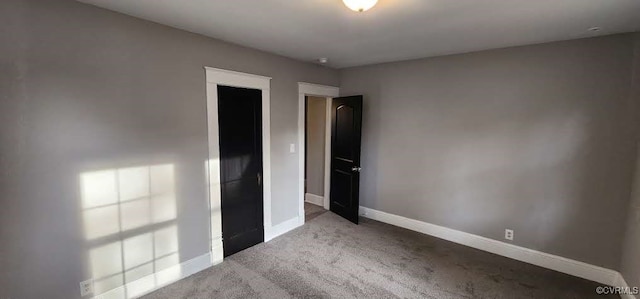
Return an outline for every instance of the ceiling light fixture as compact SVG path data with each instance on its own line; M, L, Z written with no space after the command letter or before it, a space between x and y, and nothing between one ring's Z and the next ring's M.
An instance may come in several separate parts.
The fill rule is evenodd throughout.
M349 8L354 11L358 12L362 12L366 11L370 9L377 4L378 0L343 0L344 4Z

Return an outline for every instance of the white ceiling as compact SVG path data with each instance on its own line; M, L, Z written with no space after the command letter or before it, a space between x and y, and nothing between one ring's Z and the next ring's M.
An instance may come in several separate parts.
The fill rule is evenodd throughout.
M377 6L364 13L357 13L347 9L340 0L80 0L80 1L211 37L305 61L313 61L320 57L328 57L330 66L338 68L504 47L578 38L624 32L640 31L640 0L380 0ZM603 28L595 34L586 29L596 26Z

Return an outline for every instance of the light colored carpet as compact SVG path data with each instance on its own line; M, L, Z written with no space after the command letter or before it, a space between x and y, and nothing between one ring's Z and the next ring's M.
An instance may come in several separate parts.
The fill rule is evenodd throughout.
M305 202L304 204L305 216L305 222L308 222L321 215L328 211L323 207L313 204Z
M584 280L534 266L367 219L361 219L361 225L355 225L328 211L303 226L267 243L260 244L227 258L222 263L148 295L146 299L159 298L432 298L437 299L456 298L619 298L615 296L608 297L595 295L596 283Z

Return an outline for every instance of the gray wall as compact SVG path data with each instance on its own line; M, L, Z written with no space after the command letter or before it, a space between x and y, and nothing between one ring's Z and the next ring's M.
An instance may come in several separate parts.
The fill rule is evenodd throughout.
M363 124L361 202L363 206L503 241L505 227L516 230L513 244L614 269L619 267L624 224L631 186L635 148L633 118L637 117L629 98L633 49L632 35L616 35L605 37L512 48L346 69L341 72L341 91L342 95L361 94L365 95Z
M325 158L324 154L325 150L326 107L327 98L322 98L310 96L307 99L306 152L307 150L306 167L306 193L309 193L320 196L324 196L324 168Z
M640 150L636 158L636 164L631 201L629 205L626 232L623 245L622 262L621 260L620 270L627 283L631 286L640 286ZM632 95L635 104L640 106L640 32L636 36L636 40L633 84ZM640 119L637 119L634 127L640 130ZM636 106L636 110L639 108Z
M297 82L301 81L336 86L339 80L337 71L233 45L72 1L32 1L2 0L0 4L0 176L0 298L79 298L79 281L89 278L88 252L103 241L86 241L81 200L81 173L169 163L174 166L176 219L171 222L177 229L180 261L185 261L208 252L209 234L204 162L207 158L207 133L204 65L273 77L271 93L271 108L273 201L272 212L274 225L297 216L297 185L290 183L298 181L298 154L289 154L289 143L297 143ZM117 241L126 235L112 237Z
M173 164L177 217L169 222L176 227L181 262L208 252L208 217L203 164L207 157L204 65L272 76L272 135L273 221L275 225L297 215L297 155L288 154L288 145L297 139L297 81L338 85L338 72L226 43L71 1L0 1L0 156L0 278L0 298L79 298L78 282L90 277L89 252L107 239L85 240L82 175L99 171L163 164ZM364 206L501 240L504 228L515 229L515 244L611 268L618 268L625 216L629 197L635 149L635 111L629 101L633 39L628 34L608 37L515 48L350 69L342 72L342 89L345 94L365 93L362 192ZM630 283L639 279L630 267L622 267ZM133 233L121 232L107 241L119 241ZM632 237L627 239L631 254L639 247ZM146 233L162 227L157 224L133 232Z

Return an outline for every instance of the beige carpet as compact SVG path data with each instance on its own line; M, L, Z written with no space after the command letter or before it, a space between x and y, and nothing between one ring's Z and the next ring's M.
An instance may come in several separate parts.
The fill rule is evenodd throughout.
M313 204L305 202L304 204L305 216L305 222L308 222L321 215L328 211L323 207Z
M222 263L148 295L146 299L159 298L431 298L435 299L458 298L577 298L617 298L595 295L596 283L573 277L477 250L371 220L361 219L361 225L355 225L328 211L303 226L267 243L260 244L229 257Z

